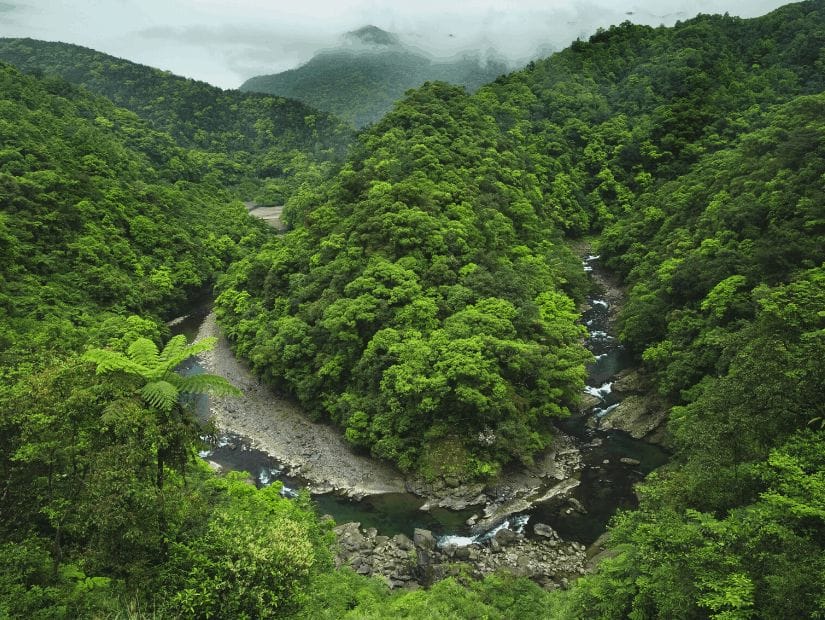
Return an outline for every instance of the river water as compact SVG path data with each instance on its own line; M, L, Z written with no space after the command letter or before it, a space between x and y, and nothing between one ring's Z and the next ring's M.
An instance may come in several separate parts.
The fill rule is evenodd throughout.
M535 506L529 511L511 516L504 524L498 524L492 531L504 525L520 531L529 523L541 522L551 525L563 538L589 544L605 531L608 521L618 509L635 507L637 499L632 487L649 472L665 463L669 456L661 448L633 438L622 431L604 431L594 427L592 422L613 409L620 401L612 390L612 381L616 374L628 366L630 359L609 329L609 306L603 291L594 279L594 289L582 318L590 333L587 345L597 359L588 369L587 392L599 398L599 403L591 409L557 423L561 430L575 438L582 453L583 468L580 472L580 484L572 493L574 500L555 500ZM416 527L430 529L445 542L466 544L490 535L491 531L472 534L466 520L478 510L451 511L446 509L420 510L425 500L410 494L395 493L368 497L360 501L332 494L314 495L319 514L329 514L338 522L358 521L366 528L373 527L386 536L402 532L410 536ZM248 472L257 486L266 486L278 479L283 485L282 494L292 497L303 484L302 480L284 475L284 467L273 457L253 447L248 439L229 433L223 433L200 453L202 457L221 466L224 471L235 470ZM209 304L203 304L172 326L173 333L184 333L191 341L211 308ZM201 417L208 416L208 402L203 397L194 404ZM583 262L587 272L598 268L598 257L588 255ZM203 372L198 363L190 359L183 372ZM620 462L623 458L639 462L631 465Z

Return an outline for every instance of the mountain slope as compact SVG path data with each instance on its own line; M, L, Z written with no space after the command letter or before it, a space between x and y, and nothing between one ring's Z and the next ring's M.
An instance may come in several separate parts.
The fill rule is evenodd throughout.
M257 230L241 205L199 170L198 156L177 146L168 134L156 131L135 115L56 78L34 79L7 65L0 65L0 84L3 94L0 128L0 284L1 362L11 368L22 363L24 352L44 347L51 350L77 346L79 334L108 317L130 313L162 314L213 279L226 260L236 255L236 242ZM55 342L48 342L49 334L62 334Z
M413 91L360 137L341 173L327 185L286 205L295 231L232 268L218 304L227 331L259 372L343 426L350 441L447 483L461 475L494 476L499 464L517 458L527 461L549 429L550 415L572 405L576 371L564 295L577 292L556 234L602 233L603 259L618 269L631 289L621 321L623 338L673 407L669 426L678 450L670 467L658 473L640 490L642 507L617 518L612 560L557 600L555 618L817 617L825 612L823 470L823 325L823 228L825 1L795 3L755 20L703 15L666 29L621 24L480 89L473 97L439 83ZM548 310L537 290L554 291L553 311ZM540 327L549 316L557 319L549 333Z
M372 26L368 26L347 34L343 47L320 52L303 66L277 74L258 76L249 79L239 88L243 91L268 93L298 99L320 109L333 113L357 127L362 127L381 118L406 91L428 81L445 81L474 90L506 71L505 62L498 60L484 60L478 53L467 53L450 59L436 60L419 51L406 47L400 43L397 36Z
M0 60L13 64L23 71L37 75L56 75L108 98L117 105L133 111L157 129L169 133L181 146L203 152L203 165L209 167L225 185L240 185L243 197L248 198L270 179L269 200L281 201L297 186L292 179L296 170L309 164L319 164L340 159L353 134L335 118L299 102L282 98L220 89L207 84L120 59L81 46L24 39L0 39Z

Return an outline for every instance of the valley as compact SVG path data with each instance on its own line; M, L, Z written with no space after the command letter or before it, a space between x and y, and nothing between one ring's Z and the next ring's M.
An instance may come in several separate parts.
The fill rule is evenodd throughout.
M328 618L770 619L825 616L825 411L820 395L825 376L825 1L804 0L755 17L705 13L660 26L624 21L572 39L565 48L504 74L455 77L479 58L458 59L441 82L409 68L438 64L407 49L389 29L340 27L349 37L334 54L315 49L315 59L282 79L311 75L298 102L280 95L227 90L73 44L35 40L25 27L0 40L0 618ZM155 28L135 35L152 42L179 35L194 55L205 32L226 52L239 31ZM215 64L250 67L271 36L258 32ZM6 3L3 31L32 18L15 3ZM380 92L400 71L412 90Z

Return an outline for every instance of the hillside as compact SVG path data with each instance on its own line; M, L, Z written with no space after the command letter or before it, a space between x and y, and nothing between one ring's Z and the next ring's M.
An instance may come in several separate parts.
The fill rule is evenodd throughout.
M31 75L0 63L0 560L0 617L370 618L759 619L825 617L825 261L825 0L805 0L753 19L703 14L666 29L622 23L470 92L446 82L429 82L405 94L388 112L355 136L331 117L285 99L222 91L72 46L13 40L1 44ZM180 375L178 364L213 344L207 340L191 349L162 322L194 292L215 283L215 312L233 349L264 382L298 401L312 418L328 422L354 447L448 493L459 485L484 490L503 486L501 472L519 472L562 431L561 418L577 414L589 363L582 309L591 285L574 248L591 247L627 293L616 320L621 343L655 398L666 406L672 459L633 488L639 505L617 512L590 573L571 579L557 571L536 579L512 522L489 540L438 551L452 561L436 574L428 563L437 542L428 531L369 538L394 549L388 562L412 577L385 582L365 576L368 550L356 526L338 542L363 561L335 569L333 522L321 517L306 490L287 501L278 482L257 490L242 472L215 473L197 454L215 431L196 422L191 396L234 391L211 375ZM284 235L249 217L235 197L251 193L286 198ZM350 34L349 48L396 50L398 39L369 27ZM469 559L481 551L512 558L515 574L481 572ZM548 537L546 556L558 556L560 543ZM614 485L610 468L590 470Z
M39 80L25 77L8 65L1 65L3 101L0 161L0 226L3 256L0 278L2 285L2 360L8 371L30 355L79 346L85 330L99 328L102 321L131 313L161 316L211 281L226 262L237 256L237 244L243 236L261 236L248 220L243 207L199 169L198 155L177 146L169 135L155 130L130 112L54 78ZM57 342L48 342L53 334L61 334Z
M154 129L168 133L181 146L200 153L201 167L209 170L223 186L237 187L238 196L247 199L258 197L265 202L281 202L300 184L294 177L305 169L340 160L353 133L332 116L293 100L222 89L75 45L23 39L0 39L0 60L34 75L55 75L107 98L117 105L130 110L151 124Z
M573 404L579 358L565 328L578 289L554 235L603 234L598 247L632 288L621 320L624 340L672 406L670 428L679 449L672 465L644 489L641 509L619 520L614 539L620 554L563 600L559 617L615 617L700 617L709 612L777 617L790 599L798 618L822 608L822 578L821 431L811 428L824 414L815 394L823 378L821 358L823 210L819 179L823 169L821 121L823 2L792 4L759 19L704 15L665 29L621 24L482 88L473 97L441 84L424 86L406 98L363 135L340 174L326 186L287 205L296 230L233 267L218 301L226 329L260 373L344 427L349 440L428 476L491 475L513 457L527 462L549 430L548 422ZM760 518L778 533L773 537L744 526ZM703 556L714 540L728 549L725 555ZM765 553L765 561L751 563L753 553Z
M389 111L408 89L417 87L427 81L443 81L467 87L471 92L507 71L507 66L502 60L482 58L479 53L469 52L447 59L435 59L418 50L404 46L395 35L372 26L368 26L347 34L341 47L320 52L304 65L281 73L254 77L241 84L240 91L265 93L297 99L319 109L332 113L359 128L376 121Z

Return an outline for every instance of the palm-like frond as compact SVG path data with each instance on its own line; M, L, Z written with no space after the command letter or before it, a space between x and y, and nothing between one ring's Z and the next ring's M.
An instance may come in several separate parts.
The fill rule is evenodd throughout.
M190 357L214 347L217 338L207 338L192 344L187 344L185 336L181 335L171 338L161 353L150 339L138 338L128 348L128 355L104 349L92 349L85 353L82 359L97 364L96 374L121 371L138 376L146 383L140 392L142 397L149 406L165 412L170 411L178 401L181 394L210 394L216 396L238 396L242 393L221 376L207 374L201 374L184 377L175 372L178 365Z
M137 363L143 366L146 370L150 371L158 366L159 360L158 349L154 342L147 338L137 338L129 347L127 351L128 357Z
M141 395L148 404L153 407L162 411L167 412L171 410L177 402L179 397L179 391L177 387L168 381L161 380L148 383L141 389Z
M116 372L120 371L139 376L144 376L146 369L145 367L124 355L118 352L102 349L90 349L80 358L96 364L96 374L100 375L109 372Z
M191 394L208 394L214 396L238 396L243 395L241 391L224 378L217 375L207 374L198 374L184 377L178 375L176 383L180 393Z
M217 341L214 337L206 338L191 344L186 344L186 338L182 334L171 339L164 348L159 357L160 363L164 371L172 370L187 359L204 351L212 349Z

